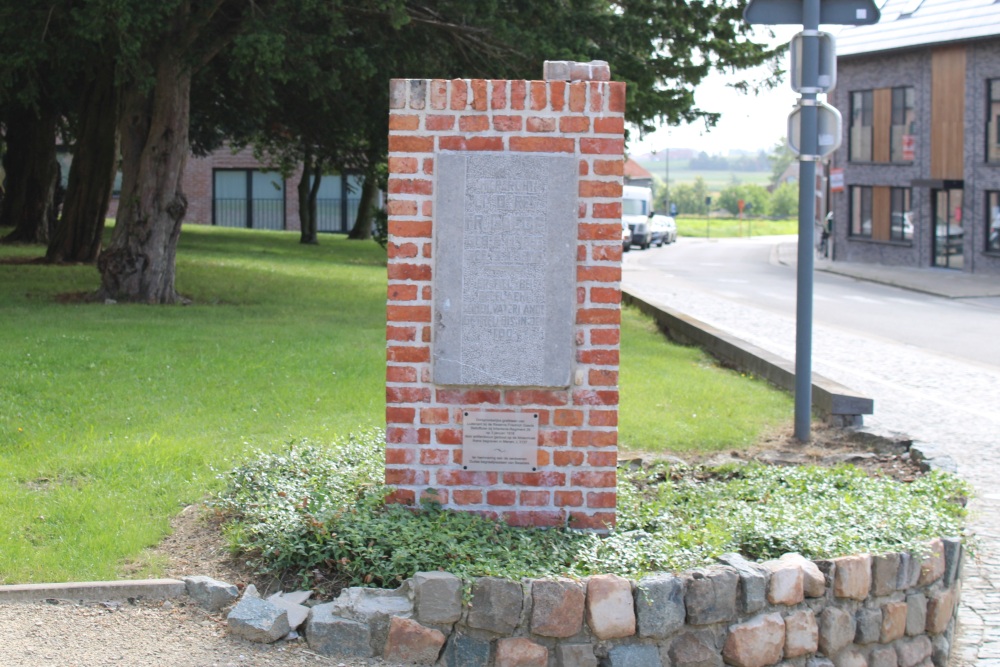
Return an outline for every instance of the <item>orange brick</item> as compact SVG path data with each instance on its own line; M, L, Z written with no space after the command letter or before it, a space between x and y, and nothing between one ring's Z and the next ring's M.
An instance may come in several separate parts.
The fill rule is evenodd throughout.
M616 492L589 492L587 495L587 507L598 509L612 509L616 507Z
M525 101L526 91L526 82L522 80L514 80L510 82L511 88L511 101L510 108L514 110L523 110Z
M608 447L617 445L617 431L588 431L578 430L573 432L572 437L572 446L577 447Z
M579 175L584 176L589 175L589 163L585 160L581 160L579 163Z
M549 81L550 106L552 110L558 112L564 109L566 101L566 81Z
M402 179L396 178L388 180L388 192L391 194L417 194L428 195L433 194L433 182L425 179Z
M594 122L594 132L597 134L622 134L624 131L624 119L620 117L607 117L605 118L597 118Z
M506 109L507 104L507 81L503 80L491 80L491 109L496 110Z
M580 363L599 365L618 365L620 361L620 355L618 349L599 349L595 350L583 350L578 353L577 358Z
M615 160L594 160L594 173L600 175L607 175L622 176L624 169L624 159L619 159Z
M440 449L422 448L420 451L420 463L424 465L448 465L450 460L450 451L446 449Z
M510 137L510 150L514 151L525 152L572 153L575 149L575 143L573 139L553 137L515 137Z
M593 451L588 452L587 459L588 464L593 467L612 467L617 465L617 453L614 451Z
M594 308L590 309L578 309L576 320L577 324L619 324L621 319L620 310L616 308Z
M583 493L579 491L555 491L554 496L554 505L561 507L578 507L583 505Z
M618 345L620 342L620 330L616 328L611 329L592 329L590 333L590 342L594 345Z
M387 291L388 300L393 301L409 301L416 300L418 292L417 284L388 284Z
M386 408L386 419L387 423L405 423L410 424L414 421L416 412L415 408L405 407L398 407L390 406Z
M579 133L589 131L590 127L590 119L586 116L562 116L559 120L559 128L561 132L568 133Z
M416 368L408 366L387 366L386 373L386 382L407 383L416 382L417 378Z
M571 485L592 488L612 488L616 486L616 473L613 471L578 471L571 474Z
M425 127L427 131L434 131L451 130L455 124L455 116L450 114L446 115L435 114L433 115L428 115L425 120Z
M431 280L432 270L431 265L417 264L411 264L395 262L388 265L387 270L389 280L410 280L427 281Z
M615 410L590 410L588 417L588 422L590 426L617 426L618 422L618 412Z
M463 441L462 429L447 428L449 429L437 429L435 432L435 438L437 443L443 445L461 445Z
M594 303L606 303L617 304L621 302L621 293L620 289L601 287L590 287L590 300Z
M578 240L616 240L620 243L622 231L620 222L615 223L603 223L597 224L583 223L578 226Z
M620 202L608 203L601 203L595 202L593 205L593 217L600 219L609 219L620 220L622 213L622 206Z
M590 82L590 110L594 112L601 112L603 109L603 96L604 85L600 82Z
M472 95L472 108L479 111L485 111L487 108L487 82L482 79L474 79L471 81Z
M557 426L582 426L584 419L584 414L582 410L570 409L558 409L554 411L554 418L553 423Z
M596 261L620 261L622 258L623 248L620 242L612 246L610 245L600 245L592 247L592 258Z
M417 202L410 200L405 200L391 199L387 205L387 211L390 216L412 216L417 214ZM399 158L391 158L391 160L397 159Z
M395 237L408 238L431 238L432 234L432 221L409 221L389 220L389 234Z
M423 162L423 173L427 175L433 175L434 171L434 162L433 158L426 158ZM431 211L431 202L426 200L423 204L423 211L424 215L430 215Z
M453 502L457 505L463 505L482 504L483 498L482 490L456 490L458 489L452 491L452 496Z
M583 464L584 460L584 453L577 450L571 451L555 451L553 455L553 461L556 466L578 466Z
M541 448L537 450L537 456L536 460L538 468L543 468L549 465L550 461L550 456L548 451Z
M420 117L418 115L390 113L389 128L391 130L410 131L419 129L419 121Z
M547 491L520 491L520 502L521 506L534 506L536 507L549 505L551 500L551 492Z
M517 493L514 490L492 490L487 492L486 497L487 504L497 506L513 506L516 502Z
M416 327L390 326L387 326L386 339L392 341L415 341L416 337Z
M621 271L620 267L609 267L597 266L595 267L577 266L577 282L591 281L598 282L619 282L621 279Z
M618 155L623 155L624 151L624 138L618 138L614 139L606 138L580 138L580 149L582 153L587 154Z
M407 489L397 489L386 496L385 502L389 504L394 504L411 505L415 504L415 494L413 490Z
M423 424L444 424L448 423L449 417L449 410L446 408L422 408L420 411L420 422Z
M527 117L526 128L528 132L553 132L556 128L556 118L531 117Z
M427 471L408 469L401 469L387 468L385 474L385 480L387 485L424 485L428 483L428 475Z
M521 131L523 122L522 116L500 115L495 115L493 118L493 129L500 132Z
M430 441L430 430L425 428L391 427L386 429L386 442L393 444L428 444Z
M626 84L623 82L611 82L609 85L609 111L616 112L624 112L626 104Z
M467 89L468 87L466 81L461 79L455 79L451 81L451 91L450 108L454 110L461 110L465 109L468 103Z
M617 406L619 402L619 392L610 390L577 390L573 392L573 405L602 406Z
M543 81L532 81L530 85L531 103L531 110L541 110L546 108L547 104L547 84Z
M568 433L564 430L547 430L549 429L539 432L539 445L541 446L560 447L568 445Z
M403 136L390 134L388 142L389 152L418 153L429 153L434 151L434 140L432 137L410 136Z
M387 361L401 363L421 363L430 361L430 348L426 346L391 346L387 348Z
M540 472L507 472L503 473L503 480L505 484L521 486L542 487L546 487L565 486L566 480L566 473L555 471L542 471Z
M516 527L555 527L565 525L567 518L564 511L526 511L522 512L512 511L503 513L503 519L508 525Z
M387 243L387 256L394 259L399 258L412 258L417 256L418 247L412 243L406 243L402 244L394 243Z
M620 198L622 195L622 186L620 182L616 181L604 181L584 180L579 182L579 195L582 197L615 197Z
M448 503L449 491L444 489L427 489L421 492L421 502L426 502L435 503L443 505Z
M443 404L456 405L499 404L501 401L501 394L499 390L464 390L440 389L436 390L436 401Z
M465 115L460 117L459 122L459 130L463 132L480 132L488 130L490 125L488 117L484 115Z
M565 391L527 390L507 390L505 397L507 405L535 405L558 406L567 405L569 401L569 397Z
M432 290L430 286L424 286L421 291L421 299L430 301L432 297Z
M417 162L416 158L407 157L403 158L399 157L394 157L388 159L389 172L392 174L406 173L408 174L417 172ZM392 213L391 208L390 210L390 216Z
M592 369L588 375L588 381L591 386L616 386L618 383L618 371L606 370Z
M570 83L569 106L570 111L579 113L585 111L586 99L586 83L582 82Z
M436 110L444 110L447 106L447 101L448 81L440 79L435 79L430 82L430 108Z
M581 530L586 530L605 531L616 524L616 514L613 512L600 512L590 515L578 512L572 512L569 517L568 524L570 528Z
M391 305L387 307L387 320L391 322L431 322L431 310L430 306L411 306Z
M416 451L412 448L388 448L387 446L385 456L386 464L391 465L413 464L416 460Z
M465 471L450 469L441 469L436 472L436 483L446 486L492 486L496 485L498 472L483 472Z
M491 137L475 136L471 137L455 136L440 137L439 144L441 150L496 151L503 151L503 137Z

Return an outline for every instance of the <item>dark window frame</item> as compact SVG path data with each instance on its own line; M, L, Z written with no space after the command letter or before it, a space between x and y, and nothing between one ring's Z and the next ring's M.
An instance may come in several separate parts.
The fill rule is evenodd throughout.
M912 242L913 225L911 219L911 227L910 236L907 236L904 223L906 219L905 214L910 213L912 216L912 188L890 187L890 222L889 237L891 241L902 242Z
M905 131L900 135L899 146L897 151L893 137L893 130L897 127L906 125L907 110L912 113L912 125L916 125L915 104L915 88L911 86L899 86L891 88L891 100L889 136L889 163L895 163L912 164L915 160L915 156L910 159L903 159L902 136L908 135ZM901 98L901 102L897 104L897 98ZM913 135L914 131L908 134Z
M865 239L872 239L874 226L872 218L873 210L873 186L851 185L849 189L848 208L849 234L850 238ZM866 209L867 208L868 229L866 234L863 224ZM859 192L859 204L855 203L855 191Z
M985 161L989 164L1000 164L1000 78L986 79L986 125L984 134L985 152ZM991 126L994 133L994 141L991 146L990 137ZM997 108L993 109L995 104Z
M281 175L277 170L248 167L212 167L212 175L211 222L212 226L220 226L217 219L217 189L216 172L236 172L243 173L246 179L245 198L246 203L245 212L245 223L242 228L251 229L268 229L254 226L254 217L255 211L254 202L258 200L254 197L253 178L254 173L275 173ZM287 181L282 174L281 179L281 200L276 199L272 201L280 201L281 219L280 231L288 230L287 208L288 186Z
M849 95L850 115L848 150L848 162L872 162L874 154L873 146L874 124L874 90L865 90L851 91ZM861 156L855 155L855 132L868 127L871 136L869 138L867 156ZM855 103L856 98L861 100L860 106Z
M985 252L1000 254L1000 190L987 190L985 193L986 202L985 245Z

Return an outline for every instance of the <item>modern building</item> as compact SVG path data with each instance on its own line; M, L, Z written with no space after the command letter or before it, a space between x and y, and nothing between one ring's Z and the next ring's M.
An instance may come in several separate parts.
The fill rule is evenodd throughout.
M842 145L832 159L831 207L834 213L834 260L914 267L938 267L1000 277L1000 0L886 0L879 24L847 28L837 35L837 83L828 100L841 111L844 121Z

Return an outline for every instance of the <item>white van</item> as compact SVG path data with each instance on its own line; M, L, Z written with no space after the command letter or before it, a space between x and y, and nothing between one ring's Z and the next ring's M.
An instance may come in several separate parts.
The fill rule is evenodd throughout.
M644 249L648 249L652 241L652 235L649 223L649 216L652 209L652 193L650 188L631 186L624 186L622 198L622 221L628 225L631 232L631 245Z

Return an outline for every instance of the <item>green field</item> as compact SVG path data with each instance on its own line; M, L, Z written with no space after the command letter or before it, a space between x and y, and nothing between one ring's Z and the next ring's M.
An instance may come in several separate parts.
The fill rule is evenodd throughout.
M718 193L726 186L734 182L748 184L769 185L771 175L769 171L732 171L692 170L688 168L689 161L672 161L670 165L670 181L672 185L687 184L693 184L698 176L702 177L709 191L713 193ZM665 177L664 163L648 160L638 160L637 162L649 171L662 182Z
M159 563L136 563L145 549L163 539L173 515L219 487L217 474L239 462L253 447L271 451L303 439L324 443L361 428L384 425L385 322L386 275L384 251L373 243L323 235L320 246L302 246L296 233L237 230L191 225L184 228L178 253L177 288L194 302L188 306L165 306L84 304L72 295L97 289L98 275L93 266L47 266L23 261L43 254L40 247L0 246L0 378L0 583L103 579L161 574ZM623 450L674 451L734 449L752 444L761 432L789 422L791 398L763 383L719 368L698 350L669 344L638 312L625 311L622 337L620 437Z

